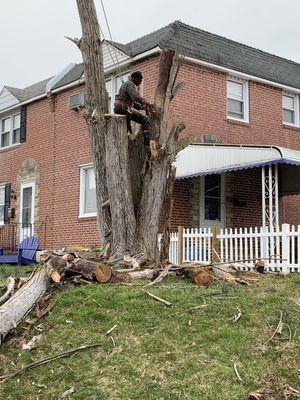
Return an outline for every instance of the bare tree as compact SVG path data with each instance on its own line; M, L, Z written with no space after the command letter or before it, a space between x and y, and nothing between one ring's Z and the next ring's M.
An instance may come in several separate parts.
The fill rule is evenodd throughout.
M172 50L163 49L161 53L157 83L154 100L156 114L152 121L152 129L159 144L158 157L155 159L146 151L140 134L134 141L128 139L126 121L125 117L112 114L108 114L108 98L105 86L100 30L93 0L76 0L82 28L82 39L71 39L79 47L83 58L87 97L87 105L84 113L88 126L95 169L98 221L101 243L109 249L111 258L117 258L136 253L142 252L148 260L157 260L157 237L160 213L165 195L171 196L166 187L169 176L172 172L171 166L177 152L177 144L180 132L186 127L182 122L176 121L170 128L169 113L170 104L179 86L175 84L182 57Z

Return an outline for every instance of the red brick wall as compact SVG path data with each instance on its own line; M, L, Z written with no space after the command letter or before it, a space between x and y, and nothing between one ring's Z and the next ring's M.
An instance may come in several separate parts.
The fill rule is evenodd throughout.
M27 138L26 142L16 147L8 149L0 149L0 182L7 182L11 183L12 188L18 195L17 176L20 168L23 161L29 158L35 160L39 168L40 173L39 186L39 206L38 225L47 218L48 224L48 235L43 231L43 239L45 238L47 246L51 245L50 223L53 219L53 199L52 194L54 189L53 172L53 117L50 111L48 100L41 100L31 104L28 108L27 113ZM11 199L11 206L16 207L18 200ZM18 215L13 222L19 223Z
M25 158L35 158L40 170L40 188L39 221L43 221L48 217L52 222L53 236L47 245L55 247L78 244L91 246L99 244L95 218L79 218L80 165L92 162L86 125L82 117L76 112L68 109L68 98L72 94L83 90L82 86L70 89L55 95L56 103L55 111L51 112L47 98L28 105L27 142L14 149L0 150L0 181L11 182L14 189L18 169ZM281 98L281 90L257 83L249 82L250 112L250 123L246 124L227 121L226 113L226 75L191 63L184 63L178 78L186 80L186 86L174 101L170 119L180 116L188 125L184 134L192 133L198 137L208 133L216 134L226 143L275 144L300 150L299 129L284 127L282 123ZM239 197L252 198L251 202L246 199L248 205L246 213L244 209L234 209L234 226L261 224L260 194L260 183L258 175L253 171L243 172L252 179L252 184L240 190L245 180L242 173L237 173L233 191ZM175 196L174 212L172 222L174 230L179 225L192 226L190 207L193 196L192 185L188 180L176 183L174 192ZM151 57L132 66L132 70L140 69L145 73L143 96L153 101L158 68L158 57ZM287 222L296 221L300 224L300 196L286 198L284 203L283 221ZM254 198L252 191L254 183L256 188Z
M232 221L232 225L229 227L252 227L256 226L258 227L262 225L262 207L261 202L262 196L261 171L258 167L253 169L231 172L231 192L232 196L231 200L234 205L234 198L245 202L245 206L240 207L238 206L233 206Z

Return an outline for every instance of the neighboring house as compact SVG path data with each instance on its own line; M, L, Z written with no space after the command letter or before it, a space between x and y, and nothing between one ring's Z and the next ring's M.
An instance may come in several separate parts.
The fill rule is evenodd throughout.
M178 116L188 124L185 133L194 135L197 143L183 150L177 160L178 176L174 191L173 230L180 224L186 227L209 226L237 227L271 225L275 226L283 222L300 224L300 183L298 167L300 163L300 116L299 107L300 79L300 64L264 52L176 21L168 26L125 45L103 41L104 65L111 107L120 84L131 71L138 69L144 73L143 96L151 100L154 94L160 51L164 47L176 50L185 56L178 78L186 82L185 88L174 101L171 118ZM83 66L71 64L58 75L23 89L5 86L0 95L0 246L8 246L16 230L21 239L30 234L38 234L42 248L75 245L91 246L99 244L96 221L95 184L87 127L76 106L84 103L84 85Z

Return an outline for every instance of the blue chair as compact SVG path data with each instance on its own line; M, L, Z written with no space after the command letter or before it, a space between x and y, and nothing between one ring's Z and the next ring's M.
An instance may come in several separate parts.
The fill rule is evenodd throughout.
M34 262L34 257L39 245L38 240L36 237L31 236L23 240L18 246L18 254L16 255L0 255L0 264L24 264Z

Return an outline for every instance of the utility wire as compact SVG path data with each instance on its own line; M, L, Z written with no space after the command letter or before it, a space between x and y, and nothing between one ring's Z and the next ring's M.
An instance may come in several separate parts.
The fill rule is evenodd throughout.
M102 8L106 23L110 38L111 42L113 42L113 40L109 24L108 19L104 5L103 0L100 0ZM113 58L112 56L112 58L114 65L117 66L117 71L119 74L119 75L122 82L123 84L124 82L121 72L115 46L113 46L114 52L115 54L116 64ZM109 51L109 52L111 56L110 48ZM104 38L103 32L102 34ZM102 32L102 29L101 31Z

